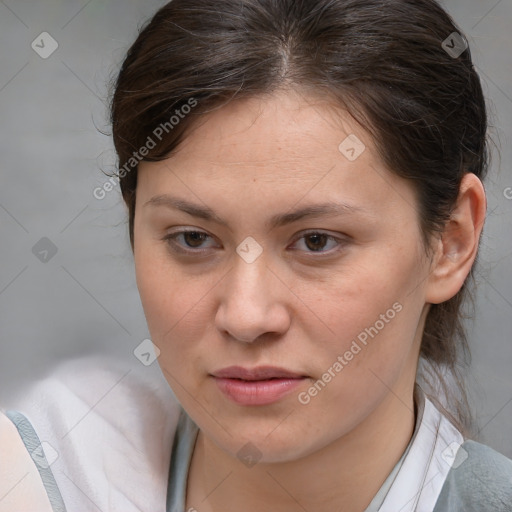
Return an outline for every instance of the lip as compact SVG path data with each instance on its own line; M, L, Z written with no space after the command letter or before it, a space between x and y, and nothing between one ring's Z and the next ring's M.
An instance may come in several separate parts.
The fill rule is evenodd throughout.
M262 366L250 369L239 366L230 366L214 372L212 372L212 376L220 378L239 379L250 381L255 381L284 378L290 379L294 379L306 377L306 376L283 368L270 366Z
M240 405L265 405L273 403L290 393L308 377L282 368L272 367L268 366L249 369L237 366L233 366L214 372L212 375L215 379L216 384L226 397Z

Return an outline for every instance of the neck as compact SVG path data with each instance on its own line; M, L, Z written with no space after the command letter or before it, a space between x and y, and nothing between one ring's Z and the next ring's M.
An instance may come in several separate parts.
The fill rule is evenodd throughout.
M370 503L404 452L413 434L415 423L412 385L408 394L399 398L391 391L374 411L349 433L308 456L283 463L259 463L252 467L244 467L239 460L224 451L199 431L189 473L186 510L195 509L201 512L209 512L243 510L247 512L270 510L276 512L313 510L318 511L364 511Z

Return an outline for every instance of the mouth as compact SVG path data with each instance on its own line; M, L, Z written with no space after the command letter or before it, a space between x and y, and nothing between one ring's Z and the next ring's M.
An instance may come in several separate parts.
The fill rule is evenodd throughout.
M251 406L252 405L267 405L278 401L290 393L309 377L285 369L273 367L259 367L254 369L250 369L239 367L229 367L209 374L214 378L218 387L227 398L239 405Z

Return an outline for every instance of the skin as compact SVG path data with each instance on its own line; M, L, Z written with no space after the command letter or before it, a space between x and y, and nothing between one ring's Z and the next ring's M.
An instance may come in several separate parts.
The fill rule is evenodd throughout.
M416 196L411 185L385 168L370 136L347 114L322 100L287 90L265 97L235 101L205 116L170 158L160 162L144 162L139 165L134 228L134 253L137 283L152 339L161 352L158 361L173 392L200 430L191 462L187 488L186 510L208 511L364 511L410 442L415 422L413 392L421 337L429 304L446 301L460 289L474 260L485 213L485 195L479 179L468 173L462 182L458 205L444 235L433 242L433 257L427 259L418 222ZM295 391L270 405L236 405L219 390L210 373L233 364L251 368L263 365L281 366L309 377ZM298 393L307 391L347 351L358 334L374 324L397 302L403 307L306 406L298 401ZM269 231L264 224L272 215L329 200L351 204L365 211L303 219ZM228 227L163 206L146 204L153 196L166 193L210 208L228 222ZM176 237L175 244L191 251L204 251L200 257L173 252L164 237L181 229L192 229L209 235L205 238ZM337 147L350 134L355 134L367 147L355 161L349 161ZM264 250L251 264L239 256L235 249L250 235ZM262 454L257 464L248 468L236 455L249 441ZM338 237L334 240L304 236L307 229Z

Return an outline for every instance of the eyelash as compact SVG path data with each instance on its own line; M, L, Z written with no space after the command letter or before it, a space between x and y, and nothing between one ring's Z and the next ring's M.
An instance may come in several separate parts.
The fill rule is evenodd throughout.
M198 256L205 254L208 250L201 250L185 249L177 244L175 240L178 236L189 233L204 235L211 238L207 233L197 230L182 230L166 235L162 240L167 242L169 249L177 253ZM294 244L298 241L309 236L318 235L325 236L327 240L330 240L338 242L339 246L343 246L347 242L344 240L327 234L321 231L311 231L304 233L299 237L294 240ZM310 254L331 255L333 253L339 251L340 247L329 251L306 251Z

